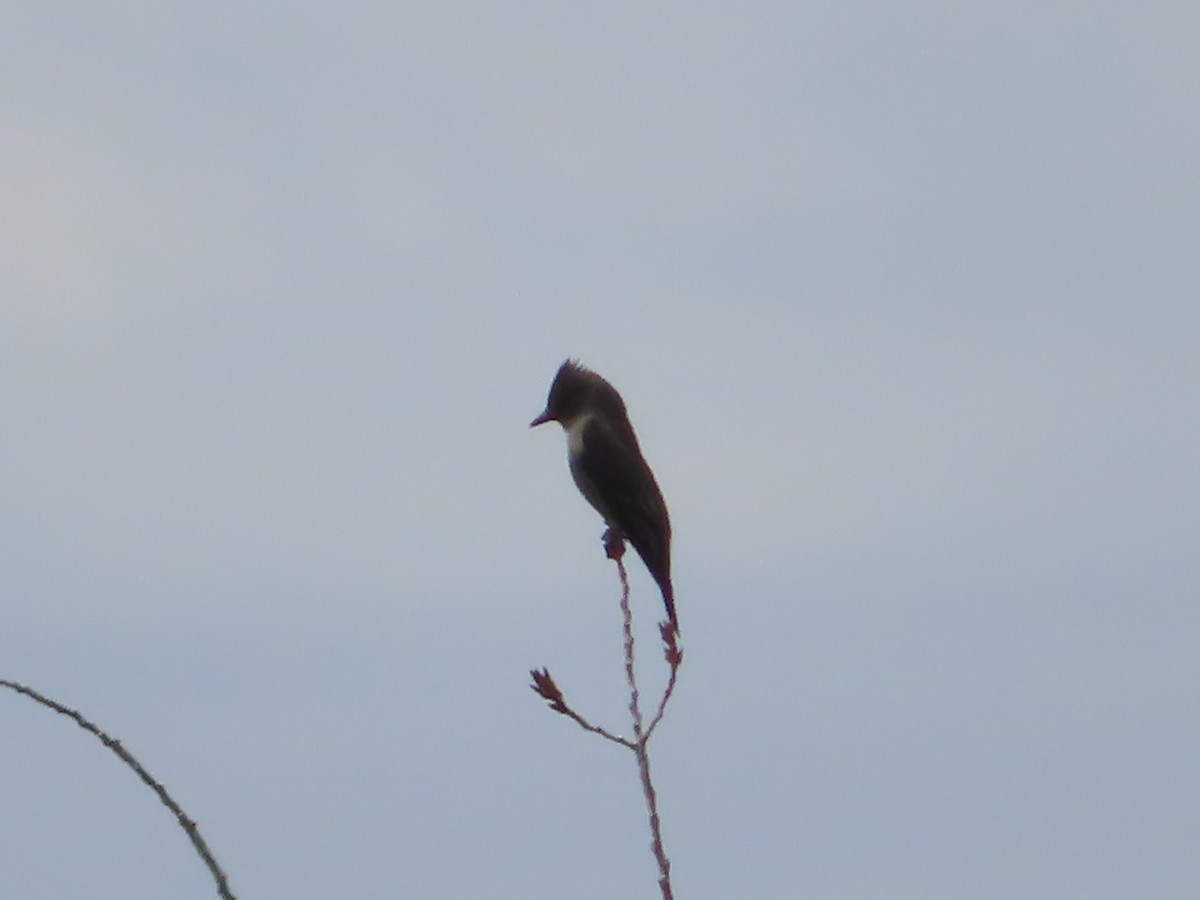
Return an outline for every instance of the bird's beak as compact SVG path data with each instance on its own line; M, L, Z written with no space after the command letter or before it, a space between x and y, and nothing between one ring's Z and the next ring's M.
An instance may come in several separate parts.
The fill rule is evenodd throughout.
M529 427L535 427L554 420L548 409L540 414L531 422Z

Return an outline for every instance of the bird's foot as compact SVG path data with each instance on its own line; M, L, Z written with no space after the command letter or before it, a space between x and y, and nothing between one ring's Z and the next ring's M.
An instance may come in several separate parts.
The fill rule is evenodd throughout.
M607 558L614 560L618 560L622 558L625 552L625 539L623 534L617 529L610 527L603 534L602 539L605 549Z

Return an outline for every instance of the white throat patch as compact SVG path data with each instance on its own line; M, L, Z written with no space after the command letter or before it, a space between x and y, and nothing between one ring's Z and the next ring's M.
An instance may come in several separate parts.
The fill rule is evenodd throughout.
M574 419L566 428L566 432L568 444L568 450L571 455L577 455L583 452L583 433L586 426L592 417L590 414L584 414Z

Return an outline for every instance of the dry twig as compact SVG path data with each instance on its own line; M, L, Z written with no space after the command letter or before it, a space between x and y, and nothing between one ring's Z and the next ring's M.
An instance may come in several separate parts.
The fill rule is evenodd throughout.
M25 685L7 680L0 680L0 685L28 697L43 706L74 721L77 725L97 738L135 772L139 778L157 794L161 802L169 809L188 836L198 854L208 868L216 884L218 895L225 900L235 900L228 883L227 877L220 867L200 833L196 824L183 810L160 782L153 777L146 769L117 739L113 738L77 711L61 704Z
M678 634L670 622L662 622L659 627L664 646L664 655L669 667L669 677L662 696L647 727L644 723L635 670L635 649L627 572L622 561L623 543L605 542L608 555L617 563L622 589L620 606L623 619L624 659L626 680L630 690L629 708L633 726L633 740L623 738L587 720L572 708L546 668L531 671L532 689L546 700L551 709L570 718L585 729L629 749L635 754L647 809L651 834L651 848L659 870L659 884L663 900L674 900L670 877L671 864L663 845L656 792L651 775L648 746L651 735L663 719L668 702L673 695L683 654L678 645Z

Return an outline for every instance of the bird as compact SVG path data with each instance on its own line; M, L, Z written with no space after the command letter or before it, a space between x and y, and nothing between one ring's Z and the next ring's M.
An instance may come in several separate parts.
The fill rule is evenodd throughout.
M567 436L569 469L580 492L604 520L608 528L604 538L611 557L628 539L661 590L671 628L678 633L670 560L671 525L664 497L642 453L623 400L615 388L605 378L569 358L559 368L550 387L545 410L530 423L531 428L553 421L560 423Z

